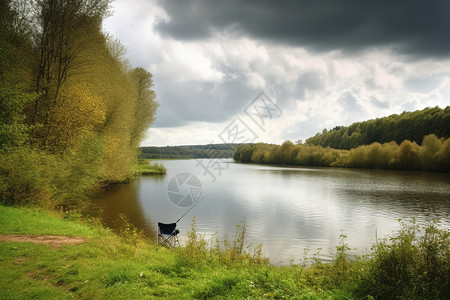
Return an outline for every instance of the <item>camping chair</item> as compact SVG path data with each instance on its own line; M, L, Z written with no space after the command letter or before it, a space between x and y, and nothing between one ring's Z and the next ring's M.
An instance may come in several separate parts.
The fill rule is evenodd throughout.
M179 245L178 235L180 231L176 228L176 223L166 224L158 222L158 244L162 246L171 247L175 247Z

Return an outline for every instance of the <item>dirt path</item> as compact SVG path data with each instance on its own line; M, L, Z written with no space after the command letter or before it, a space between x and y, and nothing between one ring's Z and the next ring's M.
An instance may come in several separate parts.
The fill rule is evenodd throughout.
M40 244L46 244L56 248L60 247L64 245L80 244L85 242L89 239L81 237L64 236L42 235L30 235L26 234L8 235L0 235L0 242L6 241L7 242L15 241L20 242L30 242Z

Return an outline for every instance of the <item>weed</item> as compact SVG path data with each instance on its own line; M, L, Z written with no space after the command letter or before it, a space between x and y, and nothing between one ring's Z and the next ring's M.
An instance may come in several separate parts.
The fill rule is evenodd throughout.
M334 261L334 265L336 269L339 273L344 274L348 271L350 267L349 264L348 252L350 249L344 240L348 237L342 233L339 238L340 238L340 241L339 246L336 246L336 257Z

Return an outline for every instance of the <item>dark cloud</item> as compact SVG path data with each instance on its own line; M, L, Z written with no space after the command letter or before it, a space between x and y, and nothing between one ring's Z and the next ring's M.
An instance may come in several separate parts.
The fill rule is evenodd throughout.
M343 112L341 114L341 119L352 120L350 123L354 121L356 115L360 118L364 118L366 116L366 112L361 100L359 98L358 91L350 90L343 91L337 99L337 103L343 108Z
M193 80L181 81L171 81L170 78L164 78L160 77L155 83L157 97L160 104L157 117L153 127L179 127L196 121L216 123L228 120L237 114L242 113L244 109L262 90L257 88L250 87L242 74L240 75L235 72L236 78L217 83ZM282 110L286 110L295 109L295 101L300 100L306 100L306 93L317 91L325 87L325 80L323 74L317 72L309 71L299 75L297 80L289 86L283 85L277 86L270 95L275 100ZM231 74L225 74L225 77L229 78Z
M252 100L260 91L249 88L243 80L234 80L218 84L214 83L198 81L185 81L181 82L166 80L162 80L156 85L156 90L160 104L157 117L153 127L177 127L189 124L191 122L199 121L212 123L225 121L242 111L246 104Z
M389 46L403 54L426 56L450 56L450 1L446 0L338 0L294 0L284 1L262 0L231 0L223 1L201 0L171 0L160 2L171 19L157 24L157 29L161 34L178 39L190 40L205 39L217 33L236 35L248 35L258 39L263 39L278 43L305 47L320 51L340 50L353 51L363 50L369 47Z
M412 92L423 93L428 93L432 91L434 89L438 88L442 82L447 76L448 78L450 74L435 74L435 75L427 77L422 78L418 77L412 77L405 80L404 85L408 90Z
M274 97L282 110L288 110L295 109L296 101L303 101L307 100L311 93L318 92L326 88L326 81L325 74L315 71L307 71L304 73L300 73L295 81L289 83L285 83L274 85L271 91L271 97Z
M371 96L369 99L370 103L376 107L382 109L386 109L390 108L390 103L387 101L383 101L378 98L379 97Z
M337 100L338 103L342 105L345 109L350 110L354 109L359 110L358 95L352 90L346 90L341 94Z

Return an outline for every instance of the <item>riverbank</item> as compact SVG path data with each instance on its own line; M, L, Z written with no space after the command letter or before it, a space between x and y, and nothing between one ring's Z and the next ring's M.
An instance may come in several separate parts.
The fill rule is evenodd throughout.
M126 226L120 234L114 234L93 219L86 220L73 213L61 215L32 208L17 208L0 206L0 235L46 235L78 237L86 239L82 243L57 246L18 241L0 242L0 293L4 299L48 299L85 298L108 299L164 298L175 299L200 298L243 298L354 299L370 299L370 294L381 297L400 295L410 298L424 295L442 297L442 289L448 288L448 278L444 277L448 269L448 261L433 274L435 281L424 290L420 281L415 281L418 277L412 277L416 290L409 286L405 276L395 281L395 252L403 249L391 248L379 243L380 254L390 258L388 266L376 265L383 261L375 258L349 261L346 254L348 247L343 241L337 248L335 260L330 264L314 263L309 267L298 265L279 267L268 264L261 256L261 248L249 249L244 245L245 231L241 231L228 246L220 250L210 246L193 228L187 234L187 246L174 249L168 249L155 245L136 232L132 225ZM403 245L407 258L419 257L421 252L414 252L416 248ZM389 280L374 282L374 265L381 271L376 276L383 278L382 274L391 276ZM413 259L408 266L408 276L413 276L417 259ZM448 255L448 233L447 244L439 244L440 254ZM396 237L400 241L405 241L405 232ZM426 274L419 279L426 280ZM429 256L433 252L430 246Z

